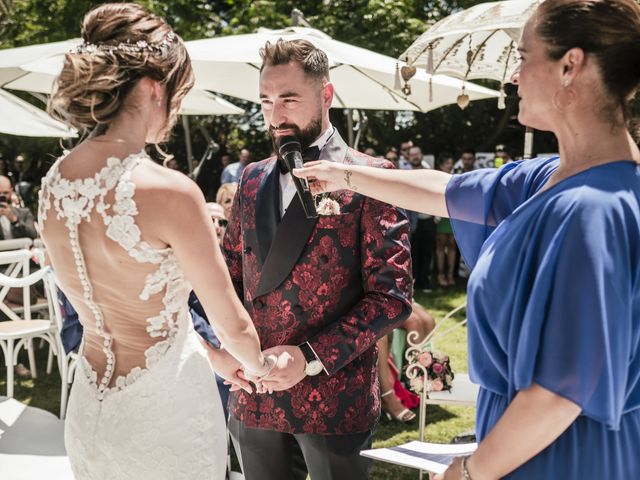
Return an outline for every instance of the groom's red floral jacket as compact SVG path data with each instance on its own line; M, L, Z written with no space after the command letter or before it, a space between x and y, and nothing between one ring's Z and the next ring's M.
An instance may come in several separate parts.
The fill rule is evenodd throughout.
M229 407L232 415L247 427L269 429L287 433L344 434L366 431L376 425L380 412L380 396L377 374L377 340L402 323L411 312L412 283L409 235L410 228L405 213L400 209L346 190L330 194L340 204L341 214L308 220L296 195L280 221L279 174L276 157L246 166L243 172L223 244L226 260L236 289L255 324L263 349L279 345L299 345L307 340L326 369L320 375L305 378L291 389L271 394L249 394L242 390L230 394ZM349 164L368 165L390 168L391 163L370 157L348 148L336 131L320 153L320 158Z

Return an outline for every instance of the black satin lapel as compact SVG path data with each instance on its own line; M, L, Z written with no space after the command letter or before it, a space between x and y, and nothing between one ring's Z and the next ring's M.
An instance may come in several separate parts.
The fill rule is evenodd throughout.
M296 194L292 200L277 230L267 257L263 265L260 280L253 298L265 294L278 287L290 273L296 264L315 226L317 218L308 219L305 215L302 205Z
M270 171L266 172L262 180L258 190L256 202L256 235L258 240L259 254L259 259L263 265L271 247L272 242L277 230L280 219L279 190L279 168L278 170L275 160L270 167Z

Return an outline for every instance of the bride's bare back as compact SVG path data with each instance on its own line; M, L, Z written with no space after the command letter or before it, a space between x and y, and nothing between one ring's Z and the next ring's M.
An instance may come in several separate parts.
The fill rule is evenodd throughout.
M52 167L43 182L39 212L40 229L51 261L62 289L76 309L85 330L82 353L95 372L86 372L93 375L99 392L123 388L154 365L170 346L181 322L188 320L187 299L190 288L183 271L192 283L205 308L216 314L216 327L222 339L241 360L260 365L255 331L242 335L247 326L239 314L238 302L224 266L213 227L204 208L204 199L194 183L183 175L157 165L143 152L128 153L124 145L117 148L90 141L83 144Z

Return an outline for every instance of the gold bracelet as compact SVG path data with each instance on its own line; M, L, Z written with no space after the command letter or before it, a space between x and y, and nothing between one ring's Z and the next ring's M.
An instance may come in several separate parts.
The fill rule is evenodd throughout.
M275 362L270 357L264 356L263 364L262 365L267 372L259 374L260 373L252 371L246 368L243 368L244 372L251 376L259 379L264 377L268 375L275 366Z
M467 467L467 462L468 456L463 456L461 460L461 480L472 480Z

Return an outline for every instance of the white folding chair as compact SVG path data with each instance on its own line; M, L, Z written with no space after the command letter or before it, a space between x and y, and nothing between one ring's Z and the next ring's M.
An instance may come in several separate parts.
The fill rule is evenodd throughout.
M68 395L73 381L77 365L77 353L73 352L65 353L63 346L60 338L60 350L61 354L57 356L60 374L62 378L60 417L63 421L66 416L66 408L68 399ZM47 282L45 288L47 307L51 313L49 317L56 322L58 337L62 331L63 321L60 304L58 298L58 287L55 277L55 273L51 272L47 277ZM46 248L41 239L35 239L33 243L33 248L31 252L40 265L46 264ZM47 373L51 373L54 353L50 348L47 363Z
M15 279L28 276L30 272L30 262L32 255L31 251L27 249L0 251L0 272L6 276ZM12 287L8 285L0 284L0 309L10 320L21 320L20 314L26 319L31 320L31 309L25 309L24 306L31 305L31 288L23 288L23 304L18 311L15 305L10 305L5 301L9 291ZM12 239L7 241L13 242Z
M8 251L15 250L28 249L32 246L33 242L30 238L21 238L0 240L0 251Z
M59 348L58 363L62 381L61 394L60 417L63 421L66 416L66 409L68 397L75 373L77 365L77 353L73 352L65 353L60 336L60 332L62 331L63 321L60 304L58 302L58 288L55 279L55 274L52 272L47 275L46 280L47 301L49 302L49 308L52 313L52 318L55 322L56 326L56 330L59 340ZM48 364L52 361L53 352L50 349Z
M7 396L12 398L14 388L14 370L20 350L24 347L28 350L31 365L34 371L35 363L33 349L33 340L39 338L43 339L48 342L53 353L59 357L61 350L61 343L55 318L56 308L49 308L49 318L32 320L30 316L30 310L28 302L24 307L25 318L12 319L0 322L0 345L7 368ZM51 269L47 267L39 270L26 277L20 278L12 278L0 273L0 280L1 292L6 288L22 288L28 290L30 286L41 280L45 281L46 286L49 282L49 277L51 273ZM66 368L60 365L61 376L66 373ZM0 302L0 308L4 306L4 302Z
M420 342L415 342L419 337L419 332L414 331L408 332L407 337L408 348L405 353L405 357L409 363L406 370L408 379L412 379L422 375L423 382L419 410L419 441L424 442L424 435L426 416L426 405L431 404L469 406L475 406L479 387L470 381L467 373L456 373L453 380L451 391L427 392L427 380L426 369L417 361L418 353L428 349L433 349L436 340L463 326L468 322L466 316L461 322L453 322L454 316L466 308L466 302L447 313L441 320L437 322L435 328ZM420 480L423 478L423 471L420 471L419 476Z

